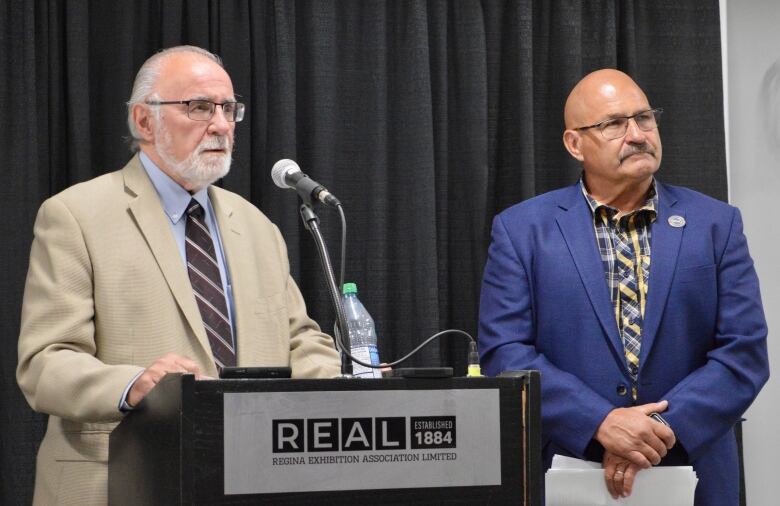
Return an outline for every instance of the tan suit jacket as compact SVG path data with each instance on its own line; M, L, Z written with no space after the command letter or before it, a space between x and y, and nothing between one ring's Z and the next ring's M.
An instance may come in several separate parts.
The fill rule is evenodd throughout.
M156 191L136 155L123 169L74 186L44 202L37 216L24 297L19 345L18 383L33 409L51 415L38 455L34 504L105 504L107 492L108 435L123 415L118 408L122 393L134 376L161 356L171 351L194 359L203 373L216 378L217 372L185 266ZM339 360L329 337L307 316L304 301L290 274L286 247L278 230L258 209L236 194L211 186L209 194L217 220L233 288L238 365L262 366L291 365L294 377L332 377L339 373Z

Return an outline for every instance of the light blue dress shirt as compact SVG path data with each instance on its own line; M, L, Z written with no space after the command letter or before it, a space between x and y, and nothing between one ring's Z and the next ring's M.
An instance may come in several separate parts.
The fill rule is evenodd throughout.
M187 265L185 242L186 222L186 210L191 199L195 199L205 211L205 219L212 237L222 282L223 290L227 297L228 315L232 331L234 348L236 341L236 330L233 317L234 313L234 304L229 272L214 211L208 195L208 188L203 189L194 194L189 193L160 169L145 153L141 152L140 157L141 162L158 194L164 211L167 216L182 259L182 266L186 271ZM119 407L124 411L132 409L126 402L127 393L141 373L139 373L127 386L122 395Z
M232 287L223 250L219 229L208 194L208 188L203 189L194 194L189 193L160 169L145 153L141 152L140 159L159 196L164 212L168 216L173 234L179 249L184 269L187 269L185 242L186 220L186 210L191 199L195 199L205 211L205 218L213 240L224 293L227 297L229 316L235 344L236 329L233 323L233 304Z

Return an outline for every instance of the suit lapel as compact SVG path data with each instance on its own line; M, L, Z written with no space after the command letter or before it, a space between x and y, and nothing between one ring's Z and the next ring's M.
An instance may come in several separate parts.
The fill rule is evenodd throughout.
M256 345L258 332L255 312L260 299L266 296L267 284L260 279L258 273L273 272L274 267L266 263L270 255L258 254L263 245L253 243L251 238L256 236L245 229L245 223L238 218L224 190L212 186L209 190L210 199L215 212L232 288L238 359L238 364L257 361L256 350L248 348Z
M592 214L582 193L578 183L568 189L559 203L562 211L556 219L562 234L575 264L590 301L619 363L625 369L625 364L623 348L614 315L611 299L605 278L604 269L595 238Z
M234 218L234 211L227 201L222 198L218 188L211 186L208 193L214 211L226 264L226 269L230 281L233 303L233 320L236 344L237 364L245 363L246 353L244 335L248 330L247 326L251 315L251 298L247 297L246 289L247 283L240 277L253 270L246 264L251 261L251 255L247 254L248 246L243 243L246 239L246 235Z
M674 227L669 224L669 217L678 216L685 218L685 209L677 204L677 200L666 187L656 181L656 186L659 197L657 218L652 226L650 275L646 308L642 332L642 341L640 353L640 369L645 362L654 342L660 323L663 312L667 302L685 227Z
M157 193L143 168L137 155L128 164L123 170L125 188L130 197L128 208L156 260L177 303L198 340L210 357L211 351L200 314L195 301L187 273L182 262L179 250L162 207Z

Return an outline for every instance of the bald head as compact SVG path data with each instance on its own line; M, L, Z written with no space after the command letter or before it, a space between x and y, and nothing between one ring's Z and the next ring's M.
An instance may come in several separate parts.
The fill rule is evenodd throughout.
M625 99L626 96L633 96L647 102L646 96L633 79L623 72L613 69L601 69L588 74L575 85L568 98L565 105L564 116L566 128L570 129L592 124L604 120L609 112L610 107Z
M566 102L564 112L566 129L563 133L563 142L568 152L582 164L584 181L588 190L597 200L622 210L630 210L643 203L653 175L659 169L662 153L662 147L657 125L658 111L652 109L644 92L627 74L614 69L603 69L587 74L572 90Z

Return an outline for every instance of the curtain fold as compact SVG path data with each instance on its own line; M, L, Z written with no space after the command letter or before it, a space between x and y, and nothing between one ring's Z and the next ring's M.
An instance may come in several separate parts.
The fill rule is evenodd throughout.
M296 194L275 189L268 174L279 158L294 158L304 171L329 188L344 203L349 227L347 281L357 282L361 298L377 323L381 359L388 361L400 357L433 332L455 327L476 334L480 282L493 215L512 204L577 180L581 170L562 147L563 105L570 88L586 73L601 67L617 67L630 72L647 92L652 105L665 108L661 129L665 155L658 178L726 199L726 184L718 0L679 0L505 0L309 1L191 0L83 1L7 0L0 7L0 145L6 177L2 190L3 231L2 352L0 356L0 504L30 504L35 454L46 419L28 408L14 380L21 300L35 213L42 200L70 185L122 167L128 158L125 104L138 66L158 49L187 42L219 53L247 110L247 119L237 126L233 169L221 184L249 199L280 226L288 245L292 269L313 316L328 331L334 322L315 248L300 222ZM452 365L459 375L465 370L466 340L448 337L426 348L406 365L415 366ZM334 262L338 264L339 220L335 212L320 208L321 225Z

